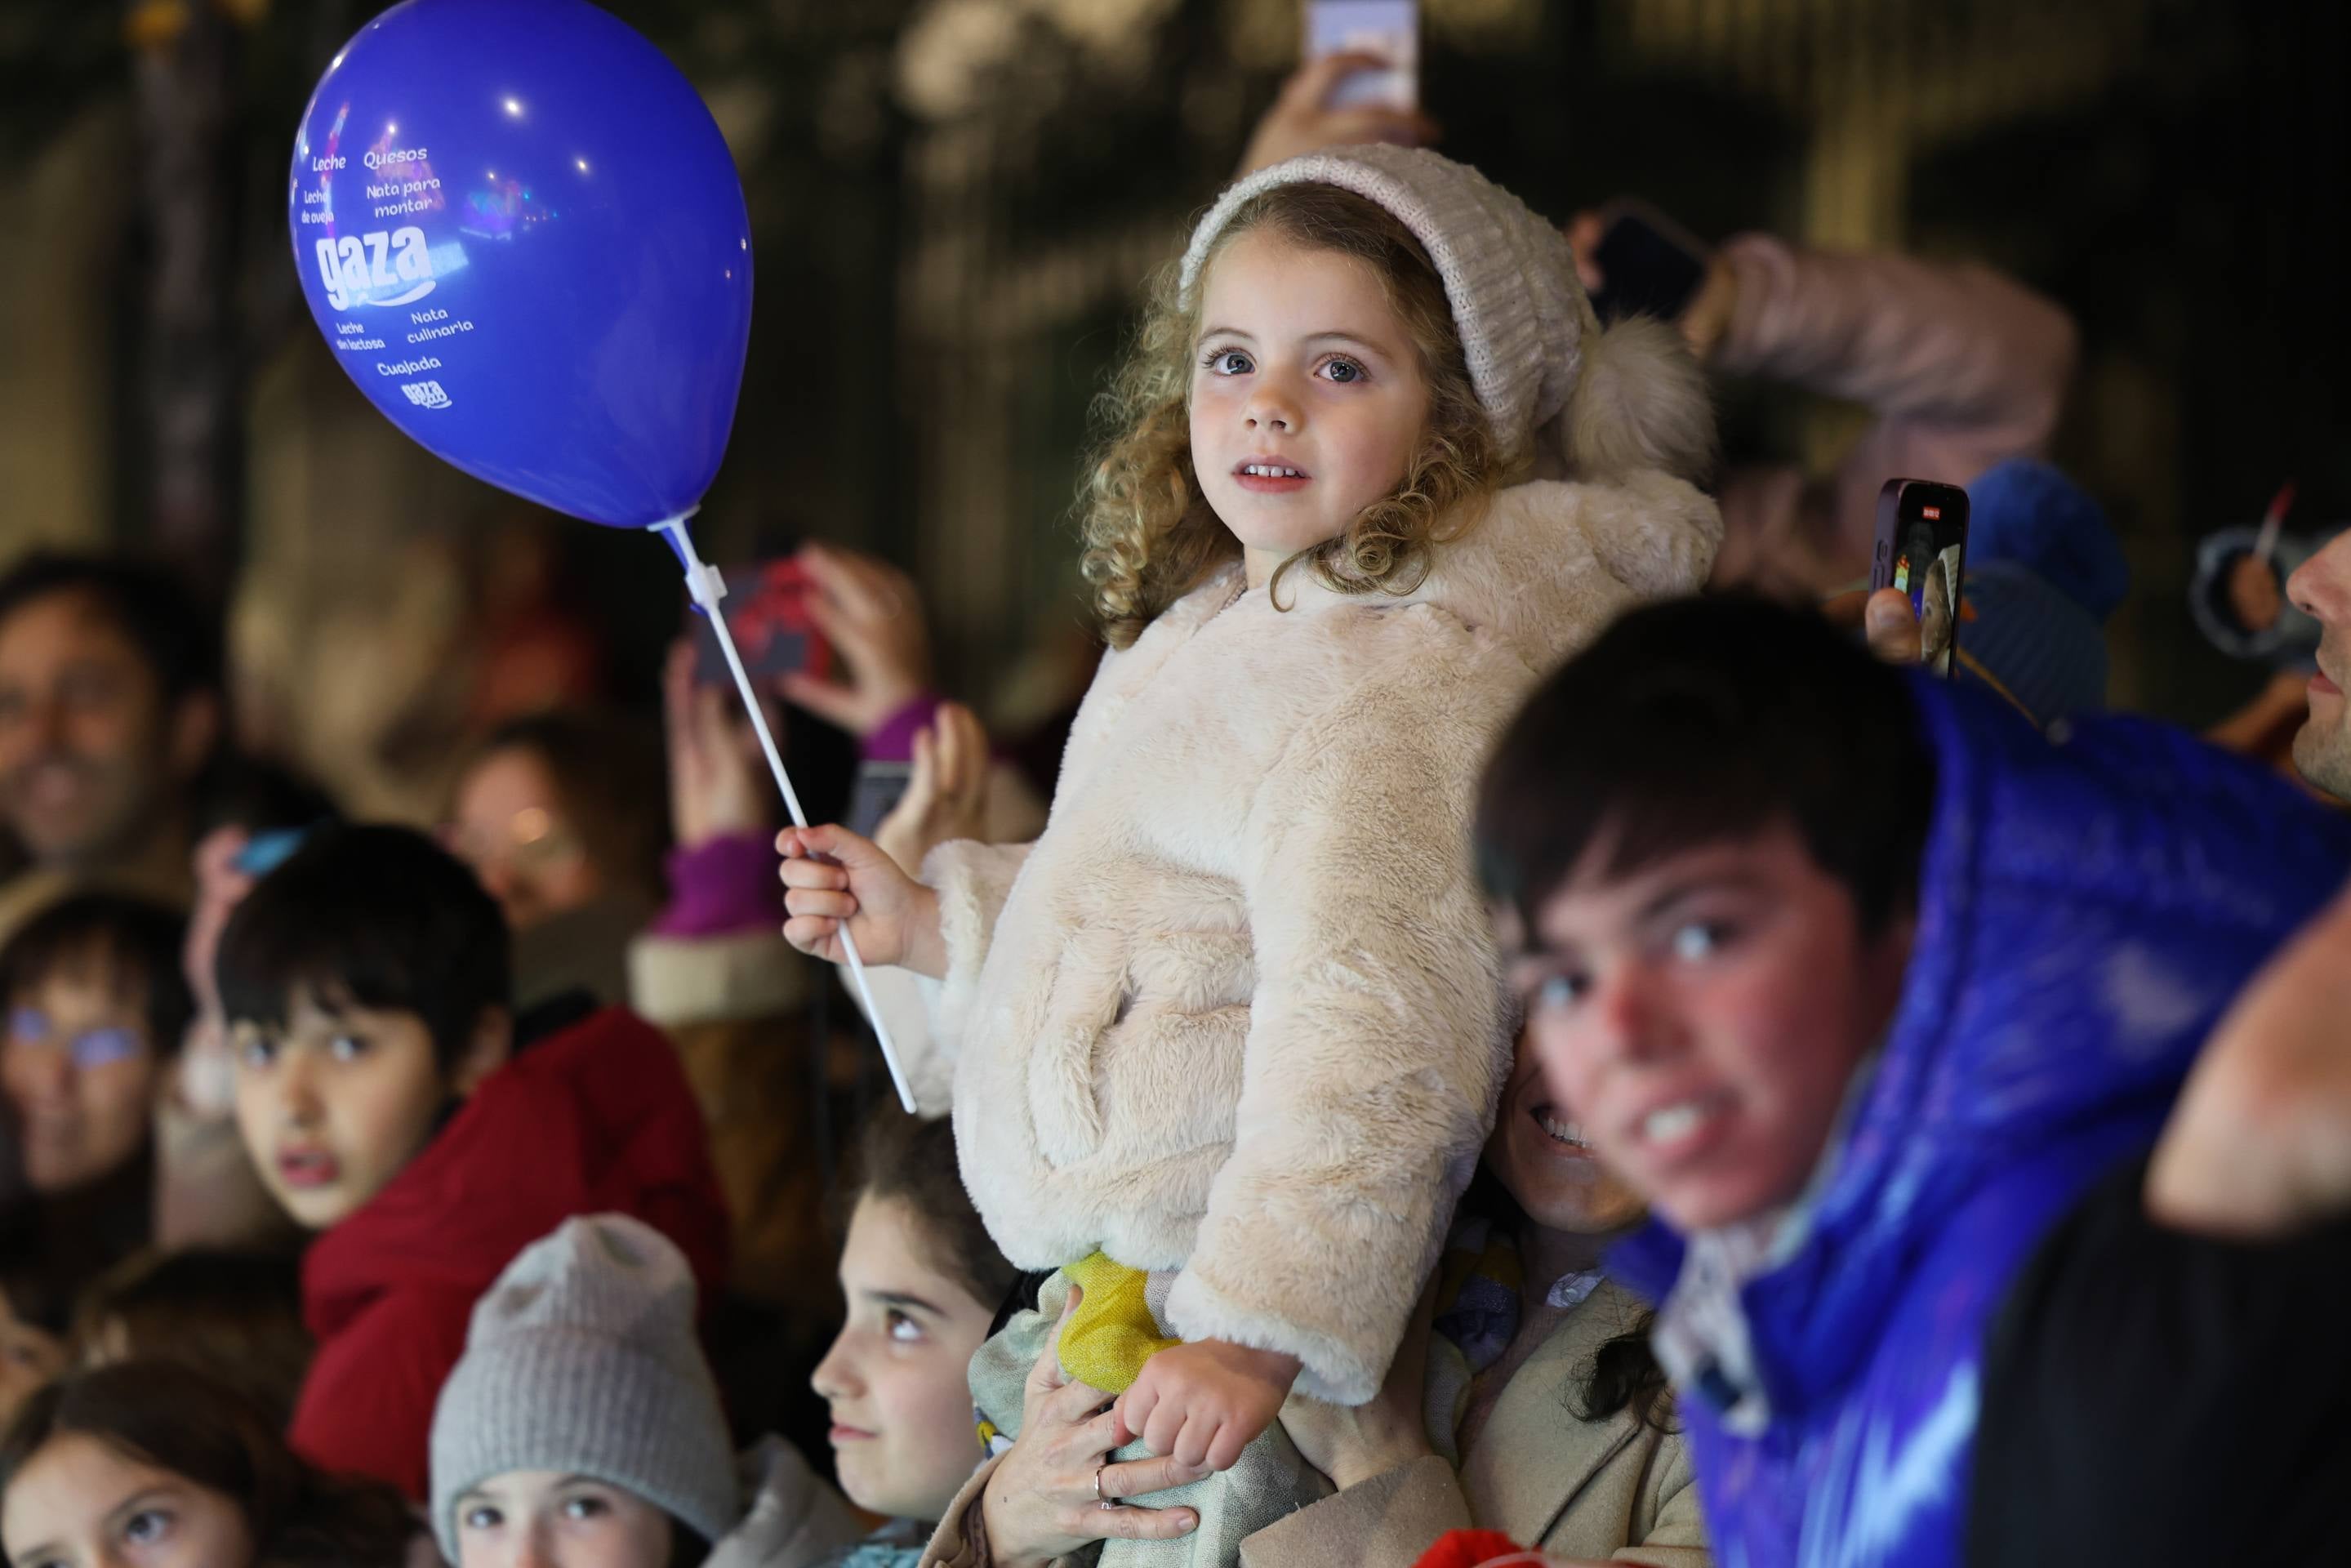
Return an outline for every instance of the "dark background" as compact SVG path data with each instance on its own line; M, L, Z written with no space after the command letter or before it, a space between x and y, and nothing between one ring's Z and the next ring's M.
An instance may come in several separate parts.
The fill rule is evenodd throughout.
M1759 226L1806 244L1887 246L1991 262L2062 301L2082 327L2083 369L2054 455L2107 503L2137 578L2114 631L2116 701L2206 723L2248 695L2262 675L2205 648L2185 614L2185 572L2199 533L2254 519L2283 479L2299 483L2294 527L2351 516L2344 193L2351 180L2342 78L2351 37L2342 5L2046 0L1429 0L1423 95L1450 152L1558 217L1620 193L1643 193L1708 239ZM1023 710L1026 650L1071 637L1081 615L1067 508L1087 407L1143 281L1222 183L1296 52L1296 6L1270 0L617 0L703 89L737 154L754 216L759 299L734 446L704 521L710 553L738 559L799 536L874 549L916 572L928 589L946 685L1001 716ZM643 707L679 607L650 541L548 519L443 469L381 424L333 369L296 294L278 198L290 128L325 58L374 8L345 0L7 0L0 24L0 560L36 541L122 542L167 552L235 612L257 740L294 752L368 802L424 810L430 769L324 750L317 715L365 695L313 691L354 613L383 615L403 551L429 540L462 590L496 538L518 530L544 542L561 591L609 640L611 695ZM1830 465L1857 425L1853 411L1732 385L1723 398L1729 452Z

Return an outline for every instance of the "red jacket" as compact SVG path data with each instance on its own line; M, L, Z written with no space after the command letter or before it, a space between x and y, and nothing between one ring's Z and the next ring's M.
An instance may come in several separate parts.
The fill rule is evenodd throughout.
M399 1486L411 1500L427 1499L429 1428L441 1385L464 1350L473 1304L522 1249L574 1215L620 1211L653 1224L682 1248L706 1298L726 1276L728 1218L709 1159L703 1119L669 1040L631 1012L610 1008L529 1046L486 1080L435 1137L368 1206L316 1239L304 1264L304 1316L319 1345L288 1434L298 1453L331 1471L362 1473Z

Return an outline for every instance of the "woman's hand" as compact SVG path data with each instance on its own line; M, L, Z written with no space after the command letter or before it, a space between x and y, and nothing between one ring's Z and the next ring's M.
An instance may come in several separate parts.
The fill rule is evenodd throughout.
M816 627L841 657L844 679L830 682L797 673L782 676L778 686L787 699L863 739L930 687L931 668L921 595L911 578L881 559L838 548L811 544L803 548L797 558L815 588L806 602Z
M1108 1506L1119 1499L1148 1495L1201 1479L1208 1472L1165 1457L1111 1464L1107 1457L1130 1439L1106 1394L1068 1380L1058 1360L1059 1327L1041 1352L1027 1383L1020 1437L998 1460L984 1489L981 1514L991 1563L998 1568L1034 1568L1101 1539L1176 1539L1197 1527L1194 1510ZM1073 1288L1061 1322L1065 1326L1083 1294Z
M1384 104L1362 104L1335 108L1328 100L1349 75L1388 69L1388 62L1376 55L1354 52L1321 57L1303 65L1287 80L1276 100L1254 130L1238 171L1243 175L1290 159L1338 146L1378 142L1414 146L1434 141L1437 127L1423 114Z
M788 917L782 932L794 948L838 964L846 960L840 935L844 921L864 963L901 967L936 979L946 977L946 958L936 894L912 878L875 843L835 825L787 829L777 839Z
M761 831L767 827L767 783L752 727L739 712L736 694L729 688L697 685L694 676L697 654L692 637L674 642L664 666L663 682L665 743L669 773L674 831L678 847L691 849L726 835ZM780 715L769 714L771 730L782 743Z
M1342 1491L1434 1453L1426 1438L1425 1409L1426 1362L1436 1301L1434 1280L1423 1298L1378 1396L1364 1406L1348 1408L1294 1394L1283 1406L1280 1420L1301 1456Z
M918 873L924 858L940 843L983 837L990 763L987 736L972 711L959 704L946 703L938 707L935 727L919 729L914 737L912 773L906 792L875 831L874 841L910 874Z

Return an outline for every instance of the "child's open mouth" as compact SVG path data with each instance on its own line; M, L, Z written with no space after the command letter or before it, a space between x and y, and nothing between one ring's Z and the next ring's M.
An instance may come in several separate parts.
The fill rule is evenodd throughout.
M277 1164L281 1178L288 1187L301 1189L319 1188L333 1184L340 1176L339 1164L332 1155L323 1150L280 1151Z
M1296 466L1265 459L1252 459L1235 465L1233 476L1243 488L1256 493L1273 494L1290 493L1304 487L1311 480L1311 476Z

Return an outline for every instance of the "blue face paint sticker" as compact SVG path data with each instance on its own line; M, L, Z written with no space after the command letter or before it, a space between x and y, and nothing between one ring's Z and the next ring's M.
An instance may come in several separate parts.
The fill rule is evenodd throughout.
M9 1012L9 1034L11 1039L30 1043L44 1041L49 1037L50 1030L46 1014L39 1009L28 1006L19 1006Z
M144 1053L144 1043L137 1030L120 1027L104 1027L85 1031L73 1040L71 1053L77 1069L87 1071L134 1059Z

